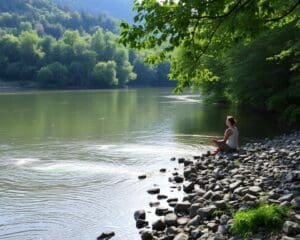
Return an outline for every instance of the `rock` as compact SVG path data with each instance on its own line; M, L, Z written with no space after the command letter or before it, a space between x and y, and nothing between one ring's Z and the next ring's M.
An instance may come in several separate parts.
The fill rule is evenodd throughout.
M139 175L138 178L139 179L141 180L146 178L146 175L144 173L143 175Z
M138 229L141 228L148 226L149 223L147 223L149 222L141 219L138 219L136 222L136 226Z
M293 181L295 177L293 173L292 172L288 173L285 177L285 181L288 182L292 182Z
M193 161L185 159L187 160L184 161L184 165L185 167L193 164Z
M189 214L191 218L195 217L197 214L198 209L201 207L200 203L195 203L191 205L190 208L190 213Z
M299 239L291 237L285 236L284 236L280 239L283 240L297 240Z
M292 206L298 210L300 209L300 196L299 196L295 198L291 201Z
M200 229L198 228L195 229L191 231L191 235L192 239L196 239L200 237L201 235L202 234Z
M226 200L218 200L220 201L215 201L215 204L218 209L222 209L226 208L227 204L226 206L227 202Z
M146 216L145 210L138 210L134 212L134 219L137 221L139 219L145 220Z
M211 217L211 216L216 209L217 209L216 206L212 205L207 207L201 208L198 209L198 214L200 217L205 219Z
M174 239L175 240L188 240L189 238L187 234L183 233L180 233L176 235Z
M161 173L165 173L166 171L166 169L165 168L161 168L160 171Z
M181 183L185 180L184 179L182 176L176 175L178 176L174 176L174 181L177 183Z
M107 232L103 232L97 239L98 240L107 240L112 238L115 234L113 231L105 231Z
M178 225L186 225L190 219L186 217L179 217L177 220Z
M226 225L230 218L228 215L224 214L220 217L220 222L222 225Z
M167 227L168 226L177 226L177 218L176 214L172 213L168 213L166 216L165 214L164 221Z
M292 235L296 234L300 232L300 225L297 223L290 221L285 221L283 225L283 232L284 232L288 235Z
M176 213L180 213L187 212L189 208L191 205L188 201L183 201L185 202L178 203L176 204L175 209L174 209Z
M164 207L157 207L155 211L155 214L159 216L166 215L169 211L169 209Z
M189 193L191 193L194 189L194 183L192 182L186 182L183 184L183 188L184 192Z
M152 228L153 230L162 231L164 230L166 226L163 220L161 219L160 219L156 220L156 221L152 223Z
M156 207L160 205L160 202L150 202L149 205L151 207Z
M217 233L225 234L227 230L225 226L223 225L219 225L217 231Z
M184 163L185 159L183 158L178 158L178 162L179 164Z
M176 159L177 158L173 157L169 159L172 161L175 161Z
M160 188L151 188L153 189L149 189L146 191L150 194L156 194L160 193Z
M213 196L213 192L210 190L206 192L203 196L203 198L208 200Z
M256 186L253 186L249 187L249 190L250 194L256 195L260 195L259 194L262 190L260 187Z
M235 182L230 184L229 187L230 190L233 190L240 186L242 183L242 181L238 180L236 181Z
M170 198L166 201L169 202L177 202L178 200L178 198Z
M160 194L158 195L157 196L158 201L159 200L168 198L168 196L166 195Z
M217 224L213 222L209 222L207 225L207 227L213 231L214 232L216 232L218 228L218 225Z
M144 240L152 240L153 238L152 232L150 231L142 231L141 235L141 239Z
M282 196L278 199L281 203L282 202L288 201L292 200L293 196L293 194L286 194Z
M198 215L195 216L195 217L190 220L187 224L187 226L198 226L201 220L201 217Z

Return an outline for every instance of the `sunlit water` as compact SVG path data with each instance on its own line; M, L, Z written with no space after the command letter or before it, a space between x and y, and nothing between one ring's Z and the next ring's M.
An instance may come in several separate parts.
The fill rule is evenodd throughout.
M146 207L150 201L156 200L155 196L147 195L146 190L156 184L161 187L162 191L170 196L181 196L180 192L170 189L168 178L177 163L169 161L171 157L190 157L208 150L210 137L222 135L224 128L224 119L227 114L236 115L240 122L240 130L243 140L275 135L282 131L265 116L260 116L250 113L242 113L233 108L228 108L211 105L204 105L198 95L188 93L178 96L173 95L171 89L140 89L134 90L76 91L48 92L0 93L0 239L95 239L103 230L113 230L116 234L115 239L130 240L139 239L132 213L137 209ZM139 181L137 176L142 173L147 173L147 179ZM164 174L159 172L160 167L165 167L169 170ZM151 211L150 207L146 210Z

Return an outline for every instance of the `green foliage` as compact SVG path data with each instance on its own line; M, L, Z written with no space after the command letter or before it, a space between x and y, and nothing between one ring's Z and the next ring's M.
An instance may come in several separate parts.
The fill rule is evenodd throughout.
M274 112L281 113L282 120L291 123L295 122L299 117L297 107L300 103L299 68L294 66L298 61L298 55L299 49L294 52L280 58L274 57L279 52L283 52L290 44L299 42L300 29L292 25L281 28L277 28L270 30L263 34L250 44L246 45L241 45L229 52L227 62L227 83L231 98L240 104L249 106L255 109L262 110L266 109Z
M18 82L23 86L37 86L45 88L87 88L117 86L122 87L128 84L137 77L141 84L145 84L141 79L143 74L151 70L151 66L145 65L143 71L135 72L137 62L136 58L141 58L140 54L134 52L130 60L129 55L129 50L118 43L116 34L110 31L106 31L105 23L101 16L94 16L84 13L63 9L45 0L12 0L0 2L0 80L4 82ZM158 74L166 76L169 68L162 69ZM158 71L153 73L153 79L157 78ZM114 26L109 29L114 31Z
M103 86L109 86L116 85L118 84L118 80L116 77L116 63L113 61L109 61L107 62L100 62L96 64L93 70L93 78L96 83L96 85Z
M37 77L40 86L50 88L61 87L65 87L69 84L67 83L68 79L68 70L65 66L58 62L54 62L56 63L51 63L50 65L43 67L39 70Z
M230 230L235 234L237 234L245 238L249 237L260 230L273 231L279 230L282 224L283 224L284 220L288 213L288 208L273 204L272 205L262 204L257 208L248 210L236 212L233 216L233 224Z
M0 27L4 29L9 33L18 34L23 31L27 31L36 30L41 35L50 35L56 38L60 38L66 29L77 30L83 30L91 34L100 26L105 30L111 31L116 33L118 29L117 21L103 14L97 15L98 16L85 13L81 13L59 7L55 4L51 4L48 0L11 0L9 1L0 1Z
M149 63L154 63L169 60L171 65L170 78L179 80L175 92L180 92L186 87L199 88L202 94L210 101L224 102L229 100L242 105L265 111L265 110L280 113L282 118L290 123L296 122L299 118L299 102L300 96L298 79L300 66L299 61L299 24L300 2L296 0L288 0L283 2L278 0L250 0L198 1L182 0L178 1L170 0L163 1L149 0L140 1L136 0L135 5L136 14L134 24L121 23L121 37L120 42L135 49L153 49L157 52L148 58Z

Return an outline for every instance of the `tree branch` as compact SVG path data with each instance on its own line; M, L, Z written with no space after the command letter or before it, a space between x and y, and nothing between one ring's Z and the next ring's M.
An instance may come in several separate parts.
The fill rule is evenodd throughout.
M198 19L216 19L225 18L231 14L237 7L238 9L238 7L242 1L243 0L238 0L236 4L226 13L222 15L212 16L207 15L203 16L191 16L191 18Z
M272 21L272 22L281 20L282 19L294 11L300 4L300 0L298 0L288 11L281 16L275 18L267 19L266 18L266 22L268 22Z

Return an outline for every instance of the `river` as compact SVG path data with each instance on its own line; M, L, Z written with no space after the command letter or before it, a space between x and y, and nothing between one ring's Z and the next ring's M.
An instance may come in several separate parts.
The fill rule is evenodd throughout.
M200 95L187 92L178 96L173 94L171 89L132 89L112 90L0 92L0 239L26 240L33 239L94 239L105 230L113 230L117 235L112 239L127 240L139 239L133 216L135 210L146 206L156 198L147 194L146 190L157 183L167 195L180 195L180 192L169 190L168 177L176 164L170 161L170 157L189 157L209 150L210 136L220 136L224 130L225 115L231 114L237 117L242 141L272 136L282 133L282 129L275 125L273 118L262 115L221 106L203 104ZM141 181L136 177L142 173L147 173L147 179ZM167 173L158 172L161 167L167 168Z

